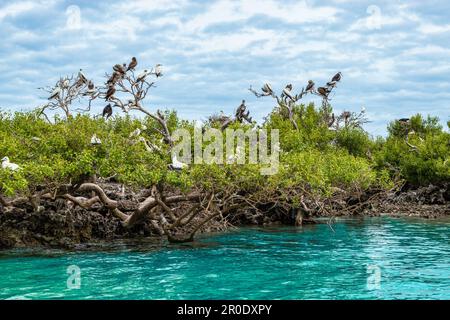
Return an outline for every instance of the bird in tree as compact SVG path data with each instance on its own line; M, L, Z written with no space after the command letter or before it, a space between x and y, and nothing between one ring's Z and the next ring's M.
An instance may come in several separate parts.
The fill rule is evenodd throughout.
M314 90L315 83L311 80L309 80L305 90L305 92L309 92Z
M239 114L245 111L246 107L245 103L245 99L244 101L243 99L239 107L237 108L236 113L237 114Z
M155 74L157 78L162 76L162 65L160 64L156 64L155 68L154 69L154 74Z
M292 92L291 91L293 87L292 88L292 84L288 84L283 91L282 97L286 96L293 101L294 101L294 99L292 95Z
M63 89L64 88L68 88L70 84L70 83L69 79L65 79L62 84Z
M127 71L125 66L123 65L117 64L113 66L113 70L116 72L117 72L122 75L124 75L126 72Z
M117 72L113 72L113 73L109 79L108 78L107 84L110 85L115 85L119 80L121 77L121 73Z
M410 120L409 118L400 118L402 119L398 119L397 121L402 124L407 124L411 121Z
M60 93L61 93L61 89L60 87L56 87L52 92L48 99L49 100L55 99L55 98L59 97Z
M178 160L176 155L173 155L172 158L172 163L167 167L172 170L176 170L178 171L188 167L188 165L184 163L183 163Z
M319 87L317 90L317 91L319 94L320 95L325 98L327 98L329 93L328 89L324 87Z
M273 95L273 89L271 85L269 83L265 83L261 89L265 94L266 95Z
M107 119L112 116L113 110L111 104L108 104L108 105L104 107L102 114L102 117Z
M138 82L144 81L147 76L149 73L147 69L146 69L140 73L136 79L137 83Z
M107 101L112 97L113 97L113 96L116 91L115 87L112 85L110 85L105 97L106 102Z
M91 138L91 142L90 140L91 145L100 145L102 143L100 139L95 135L97 134L94 134Z
M12 171L18 171L16 170L20 169L19 165L15 164L16 163L11 163L8 157L6 156L0 161L2 162L1 165L2 169L8 169Z
M88 80L84 74L82 70L83 69L80 69L78 74L78 78L81 83L84 84L88 82Z
M334 75L331 81L332 82L338 82L340 81L342 77L342 73L340 72L338 72L338 73Z
M88 86L88 90L86 92L87 95L91 95L95 93L96 92L94 83L93 82L89 80Z
M127 71L131 70L135 70L135 66L136 67L138 63L136 57L132 57L132 59L128 66Z

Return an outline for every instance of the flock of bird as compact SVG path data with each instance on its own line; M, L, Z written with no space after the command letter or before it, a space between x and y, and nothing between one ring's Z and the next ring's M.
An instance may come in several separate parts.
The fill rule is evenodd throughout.
M336 87L337 83L341 81L342 73L338 71L332 78L324 87L319 87L315 91L315 83L311 80L309 80L307 85L303 92L308 93L316 93L324 98L328 98L329 93L331 92L332 88ZM283 90L281 96L282 100L283 99L287 98L293 101L297 101L297 97L292 92L293 88L292 84L288 84ZM263 93L257 96L270 96L275 97L274 91L270 83L265 83L261 89Z
M105 94L105 101L112 101L116 92L116 85L120 80L125 78L126 73L129 71L135 71L138 64L136 57L132 57L132 58L128 65L126 63L122 64L117 64L113 66L113 72L109 79L106 81L107 90ZM82 69L80 69L75 84L70 88L69 93L74 87L78 89L84 85L88 86L86 90L82 95L96 97L97 90L93 82L86 77ZM133 84L137 86L144 81L148 75L153 74L158 78L163 75L162 64L157 64L150 70L146 69L137 75ZM49 95L48 100L58 100L62 97L64 89L69 89L70 83L70 79L61 79ZM105 106L102 112L102 116L107 119L113 115L113 107L110 102L109 104ZM134 100L129 100L127 105L123 109L127 112L137 104Z
M125 64L117 64L113 66L113 72L112 74L106 83L108 89L105 95L105 101L112 101L116 92L116 84L122 79L123 79L128 71L135 71L138 64L137 58L133 56L128 66L124 63ZM137 86L141 83L143 83L148 75L153 74L158 78L162 76L162 64L156 64L154 68L151 70L146 69L137 75L133 84ZM103 117L107 119L112 116L113 111L111 104L104 107L102 114ZM128 105L124 106L124 109L127 113L132 106L136 106L136 102L132 100L128 100Z
M107 82L108 89L105 96L105 101L111 101L116 91L115 87L118 81L124 78L127 71L134 71L138 64L137 58L133 56L129 64L117 64L113 66L113 73L110 77ZM316 93L324 98L328 98L330 92L342 78L342 73L338 71L324 87L319 87L315 91L315 83L310 79L304 91L306 93ZM75 86L79 88L84 85L87 85L87 89L86 94L93 95L96 91L93 81L87 79L82 70L80 68ZM162 76L162 65L158 64L150 71L145 68L135 79L136 84L144 81L149 74L154 74L157 78ZM160 151L160 148L148 143L145 138L141 136L141 131L148 129L144 126L139 128L130 133L130 138L138 138L139 141L144 142L147 151ZM70 84L69 78L61 81L51 93L48 100L59 98L63 89L67 89ZM245 119L250 122L249 111L245 112L246 110L245 99L236 110L236 117L241 121ZM16 171L20 169L19 165L10 162L9 158L5 156L1 161L1 165L2 169L8 169L12 171ZM175 155L172 155L172 162L168 167L173 170L181 170L187 167L188 165L179 161ZM289 84L283 89L281 98L288 98L295 102L296 96L292 93L293 85ZM265 83L261 89L263 93L262 96L270 96L275 97L274 91L272 87L269 83ZM113 115L113 108L111 102L103 108L102 117L107 119ZM90 143L94 146L99 145L103 142L94 134L91 138ZM396 120L403 124L408 124L409 120L407 117ZM241 150L237 150L236 154L230 157L229 161L235 160ZM128 103L133 104L132 99Z

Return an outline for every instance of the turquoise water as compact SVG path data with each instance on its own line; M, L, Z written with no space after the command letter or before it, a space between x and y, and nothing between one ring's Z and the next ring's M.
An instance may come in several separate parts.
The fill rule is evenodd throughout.
M138 244L121 242L107 247L94 247L77 251L13 251L0 253L0 299L276 299L450 299L450 221L402 220L387 218L370 219L337 221L331 228L326 224L322 224L300 228L289 227L245 228L222 234L203 236L194 244L176 246L147 240ZM75 265L80 268L80 287L76 290L77 281L68 281L67 267Z

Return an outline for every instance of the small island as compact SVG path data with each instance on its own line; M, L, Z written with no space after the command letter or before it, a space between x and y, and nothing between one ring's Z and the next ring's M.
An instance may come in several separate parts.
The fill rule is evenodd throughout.
M256 98L272 98L276 105L261 124L254 121L244 99L233 115L214 113L203 123L180 119L175 110L156 110L146 106L148 92L163 75L161 63L137 73L138 60L134 56L129 63L115 64L106 76L104 84L95 85L81 70L77 74L60 78L53 86L41 89L48 94L48 103L32 112L0 113L2 168L0 172L0 244L2 248L25 247L38 245L69 248L86 242L111 241L118 238L163 237L171 243L193 242L197 233L214 232L242 226L279 224L297 226L322 222L331 224L336 216L369 216L384 215L435 218L449 215L450 147L450 134L443 129L436 117L417 115L392 121L388 127L388 136L373 138L363 128L368 120L366 111L334 113L329 98L339 86L343 75L339 72L321 86L310 80L299 90L288 83L279 95L268 82L263 84L261 90L249 89ZM263 173L268 163L258 152L265 147L267 157L276 156L277 167L272 172ZM321 97L322 105L302 104L302 100L312 95ZM105 103L101 115L91 112L91 103ZM180 161L182 156L192 162L191 152L194 148L200 160L190 163ZM179 148L180 130L189 136L183 147ZM82 111L73 105L82 100L88 107ZM51 119L46 113L55 112Z

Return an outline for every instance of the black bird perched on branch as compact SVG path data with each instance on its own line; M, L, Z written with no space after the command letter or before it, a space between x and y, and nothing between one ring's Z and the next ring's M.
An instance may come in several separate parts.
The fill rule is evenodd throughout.
M317 90L319 94L323 97L327 98L329 93L329 90L327 88L323 87L319 87Z
M105 99L106 101L110 99L114 94L116 90L114 86L110 85L110 86L106 94Z
M132 70L134 70L138 63L136 58L134 57L132 57L132 59L128 66L127 71Z
M107 83L109 85L115 85L118 80L119 82L119 80L121 76L122 75L118 72L114 72L108 80Z
M83 69L80 69L78 75L79 81L81 81L83 83L87 83L88 81L82 70Z
M272 87L269 83L265 83L261 89L266 95L271 95L273 94L273 90Z
M315 83L311 80L310 81L309 79L308 84L306 87L305 92L313 91Z
M242 120L244 119L250 123L252 122L252 118L249 115L249 111L245 112L246 110L245 100L242 100L242 101L241 105L237 108L236 113L236 119L240 122L244 121Z
M56 87L52 92L48 99L49 100L53 99L57 97L59 97L60 93L61 93L61 89L60 87Z
M107 119L112 116L113 110L111 104L107 104L109 105L105 106L102 113L102 117L104 117L104 119L106 115L106 120Z
M337 72L339 73L335 74L331 80L331 82L338 82L340 81L342 77L342 73L341 72Z
M117 64L113 66L113 70L116 72L121 73L119 74L123 75L125 74L127 70L126 71L126 66L118 64Z
M411 121L410 120L409 118L400 118L402 119L398 119L397 121L403 124L407 124Z
M237 109L236 111L236 115L241 114L245 111L246 107L245 103L245 99L244 101L243 99L240 105Z

